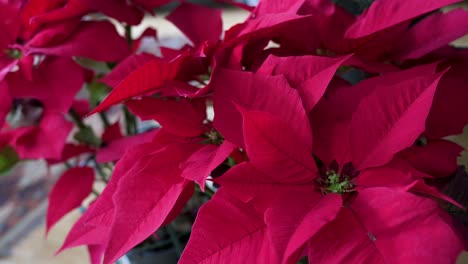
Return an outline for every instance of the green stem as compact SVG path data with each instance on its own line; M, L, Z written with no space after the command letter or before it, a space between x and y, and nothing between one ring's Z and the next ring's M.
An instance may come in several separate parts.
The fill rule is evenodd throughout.
M127 135L132 135L137 134L137 128L136 119L134 115L125 107L124 108L124 114L126 125L126 129ZM125 25L125 36L129 46L133 51L133 48L132 27L129 25Z
M209 197L210 199L214 194L215 192L209 188L209 187L205 185L205 191L202 191L198 185L196 185L195 188L196 191L205 195Z
M205 194L209 197L211 198L216 193L208 187L206 187L205 190Z
M75 133L74 138L80 143L92 146L98 147L102 143L100 138L96 136L96 134L91 126L85 124L81 118L75 110L71 109L70 108L69 113L69 114L72 119L74 123L79 129L79 131Z
M126 130L127 135L132 135L137 134L137 125L135 116L127 109L129 108L124 107L123 111L124 111L125 124Z
M178 257L180 258L181 255L183 251L183 247L181 243L180 242L172 223L171 223L165 227L168 233L176 251Z
M125 28L125 36L128 43L128 44L133 51L133 46L132 31L132 27L130 25L126 25Z
M96 191L98 190L93 189L92 192L95 196L99 197L100 196L100 192Z
M103 112L99 112L99 116L105 127L109 127L110 125L110 123L105 113Z
M199 79L195 79L195 81L204 86L208 85L204 82L204 81Z
M73 121L78 128L83 129L86 127L86 126L79 115L78 114L74 109L70 109L69 112L70 115Z
M98 164L94 156L94 158L93 158L94 162L94 166L97 172L101 178L105 183L108 183L108 179L106 173L105 174L100 164Z
M112 163L104 163L103 166L108 169L108 170L113 171L114 167L110 164Z

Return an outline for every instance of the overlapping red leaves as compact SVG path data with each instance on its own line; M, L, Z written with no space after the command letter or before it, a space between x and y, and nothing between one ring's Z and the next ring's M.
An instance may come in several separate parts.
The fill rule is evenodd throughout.
M303 256L312 263L453 263L465 245L450 216L438 204L443 201L458 205L457 201L441 193L433 183L455 172L462 148L444 137L461 133L468 120L467 59L466 50L451 47L451 42L466 34L467 11L460 8L443 13L438 9L459 1L378 0L357 17L329 0L261 1L246 21L222 32L221 10L183 2L167 18L191 41L180 50L160 47L161 54L135 53L110 22L80 19L85 15L97 11L130 25L138 24L144 13L170 1L19 1L0 5L0 14L8 18L0 22L0 49L5 51L0 59L0 115L2 128L0 143L13 146L22 158L45 158L55 163L86 152L95 153L98 163L118 161L106 187L72 228L60 250L81 245L87 245L93 263L112 263L176 217L193 194L196 183L203 192L207 181L215 182L218 187L213 197L200 209L180 263L296 263ZM100 145L88 147L65 144L72 125L66 117L81 86L94 77L74 61L76 57L120 63L99 80L113 88L109 94L90 114L101 112L116 104L124 104L138 119L156 121L161 128L136 135L122 135L118 121L107 127ZM91 193L92 171L87 166L69 169L57 183L52 193L48 216L48 228ZM32 98L42 110L31 125L15 129L3 121L12 105L31 105Z

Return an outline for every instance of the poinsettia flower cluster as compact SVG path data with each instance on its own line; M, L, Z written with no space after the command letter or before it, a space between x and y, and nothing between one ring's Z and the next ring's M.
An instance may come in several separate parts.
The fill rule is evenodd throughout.
M0 49L5 51L0 64L0 123L15 106L30 109L32 122L15 128L10 121L1 123L0 147L9 146L23 158L44 158L54 165L87 152L98 172L103 164L115 166L105 188L86 210L70 231L61 249L84 245L88 247L92 263L112 263L177 216L195 191L215 190L215 194L199 211L180 263L296 263L304 256L312 263L453 263L465 246L465 242L454 221L439 205L446 202L462 207L458 202L440 192L435 183L453 174L457 168L457 157L464 148L447 140L447 136L461 133L468 120L468 106L465 102L468 64L466 49L455 48L449 43L467 34L467 11L461 8L441 13L440 8L459 2L454 0L421 1L377 0L358 16L329 0L261 1L256 8L232 3L251 12L247 20L223 32L221 10L182 1L166 18L190 40L181 48L157 46L158 54L143 52L143 37L157 38L154 30L148 30L138 39L133 39L128 29L140 23L144 15L169 1L156 0L110 1L32 1L0 1L0 12L7 17L0 25L8 34L0 38ZM51 192L47 223L48 230L64 215L81 204L91 192L95 176L91 164L73 166L63 174ZM119 104L124 106L125 120L108 123L101 137L96 136L82 120L86 114L106 115ZM99 87L105 84L113 89L89 114L87 102L75 100L83 86ZM144 121L157 121L158 128L145 132L133 128L133 133L123 134L119 127L133 115ZM81 59L116 63L110 72L84 67ZM127 37L118 34L108 17L125 24ZM76 129L75 142L67 142L74 123Z
M109 62L122 60L130 54L130 49L125 39L120 36L113 25L109 21L85 20L81 18L88 13L69 13L67 1L5 1L0 4L1 21L0 27L3 32L0 43L0 78L2 109L0 116L1 134L1 147L7 144L15 150L22 159L59 159L73 125L65 116L74 103L75 96L81 89L85 82L92 78L93 73L79 65L73 58L82 57ZM115 44L111 47L103 44L96 36L106 38ZM8 112L16 113L8 122L4 123Z

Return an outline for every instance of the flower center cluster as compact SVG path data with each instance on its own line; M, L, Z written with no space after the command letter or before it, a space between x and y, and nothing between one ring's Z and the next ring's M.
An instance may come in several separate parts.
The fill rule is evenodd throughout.
M223 143L224 139L222 135L217 131L215 129L211 129L210 131L204 134L204 136L206 139L204 142L204 143L209 144L220 145Z
M325 195L331 193L343 194L353 192L355 187L354 180L358 175L359 171L355 170L351 163L346 164L340 168L340 167L336 161L334 161L327 166L321 162L318 163L320 170L320 175L317 179L318 186L324 196Z
M328 193L344 193L352 191L352 190L354 186L350 179L350 177L348 176L341 177L336 171L332 170L328 170L326 173L326 177L323 181L323 186L322 190L324 190Z

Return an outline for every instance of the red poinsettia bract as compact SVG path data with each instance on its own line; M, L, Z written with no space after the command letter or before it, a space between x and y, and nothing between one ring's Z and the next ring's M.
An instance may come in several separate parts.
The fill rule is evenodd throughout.
M93 263L111 263L173 219L192 195L196 182L203 191L209 175L230 156L239 163L211 180L222 186L200 210L181 263L296 263L301 256L308 256L310 263L372 263L453 262L464 246L449 217L439 206L437 200L458 203L440 192L430 183L454 172L457 166L456 159L463 148L443 138L461 131L468 121L464 101L466 64L448 44L465 33L460 27L443 30L445 24L462 23L466 18L462 9L441 14L437 9L457 1L428 1L416 8L416 1L376 1L361 15L355 17L332 1L262 1L247 20L227 31L221 41L221 16L218 10L182 2L167 18L182 31L191 42L179 50L161 48L162 57L142 53L129 56L100 80L114 89L91 113L101 112L121 102L139 119L156 121L161 127L145 134L123 137L118 123L109 126L103 136L104 145L96 151L98 162L118 161L110 181L101 195L85 212L69 233L62 249L80 245L88 246ZM135 1L131 3L117 0L107 3L97 1L89 3L75 13L66 7L80 6L77 0L37 18L38 23L57 21L89 9L98 10L129 24L138 23L140 6L146 10L168 1ZM100 51L93 55L86 40L79 51L60 39L52 45L29 47L27 52L65 56L81 56L107 60ZM108 25L80 22L70 39L92 36ZM77 204L75 200L53 214L52 221ZM213 104L214 120L208 120L206 111ZM430 26L440 33L436 38L427 30ZM57 150L53 158L71 155ZM361 73L356 80L348 77L354 72ZM18 97L10 87L6 96ZM133 11L124 16L124 5ZM63 112L74 100L66 100ZM454 104L446 106L446 98ZM77 201L83 193L75 193ZM37 96L45 104L48 100Z
M287 119L261 111L249 111L239 107L243 117L244 144L249 161L236 166L217 180L228 196L216 195L201 212L195 225L192 237L182 258L181 263L215 263L221 259L245 257L244 261L279 263L296 263L303 252L307 252L310 261L338 263L343 261L360 262L410 262L421 261L435 263L454 261L463 247L462 241L451 227L450 218L430 198L415 195L408 192L422 193L444 198L436 189L425 184L423 179L432 177L417 170L395 154L412 145L424 130L424 126L438 82L443 72L419 76L411 80L388 84L382 83L376 87L364 98L359 98L358 107L354 112L340 113L338 106L322 101L324 105L312 110L309 127L304 109L282 109L289 115ZM240 229L234 234L206 241L205 237L213 236L224 222L222 210L213 212L218 199L224 199L227 204L239 199L258 214L249 214L248 222L257 223L251 230L245 222L227 221L233 227L224 227L230 230ZM205 220L208 210L213 220ZM435 256L431 253L436 249L440 252ZM410 245L418 249L408 251ZM252 254L251 244L257 252ZM320 112L325 107L329 112ZM317 141L312 143L312 134Z

